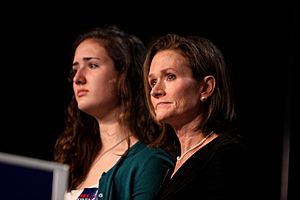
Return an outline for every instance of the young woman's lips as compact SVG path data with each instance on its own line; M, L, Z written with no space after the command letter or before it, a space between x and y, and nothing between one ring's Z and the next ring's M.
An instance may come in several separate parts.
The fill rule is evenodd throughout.
M76 94L78 96L76 97L81 97L85 95L85 94L89 91L85 89L82 89L78 90Z

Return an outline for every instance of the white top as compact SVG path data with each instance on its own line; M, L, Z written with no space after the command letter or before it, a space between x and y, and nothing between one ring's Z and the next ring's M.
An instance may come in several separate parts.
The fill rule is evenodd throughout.
M76 200L83 191L83 189L79 189L77 190L73 190L69 192L67 192L66 191L65 196L64 200ZM88 188L93 188L97 187L98 189L98 182L97 184L87 187Z

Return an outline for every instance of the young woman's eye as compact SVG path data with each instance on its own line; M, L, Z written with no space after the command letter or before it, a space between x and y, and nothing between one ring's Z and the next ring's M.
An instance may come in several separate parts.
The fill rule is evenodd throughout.
M77 72L77 68L72 68L70 71L69 76L69 80L72 81Z
M176 78L177 77L173 74L167 74L167 80L175 80Z
M98 66L98 64L90 63L89 66L89 68L94 69L92 68L97 68Z

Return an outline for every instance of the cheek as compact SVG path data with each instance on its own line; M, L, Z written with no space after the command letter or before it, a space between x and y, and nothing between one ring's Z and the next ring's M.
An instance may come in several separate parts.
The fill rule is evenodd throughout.
M72 88L74 93L76 90L76 85L73 81Z
M152 107L155 103L157 99L155 98L151 95L150 96L150 101L152 105Z
M199 103L199 97L198 93L194 90L188 89L184 89L186 90L182 90L182 92L176 94L176 105L178 108L183 110L188 109L197 109L197 107Z
M105 77L104 75L92 77L90 80L91 85L95 91L96 90L112 90L110 89L115 88L116 82L116 80L112 78Z

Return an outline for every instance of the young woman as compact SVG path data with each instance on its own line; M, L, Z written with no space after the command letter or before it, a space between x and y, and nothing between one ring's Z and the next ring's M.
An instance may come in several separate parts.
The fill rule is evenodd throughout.
M71 77L73 85L74 97L69 105L65 129L62 135L58 138L55 148L55 160L70 165L69 188L66 194L66 200L85 199L123 199L139 199L143 200L152 199L156 196L166 174L173 171L175 161L169 153L165 142L155 146L151 145L158 139L159 127L151 117L147 108L143 91L142 66L145 54L145 48L143 44L136 36L126 33L115 26L109 26L101 28L96 28L82 35L75 41L74 46L73 60Z

